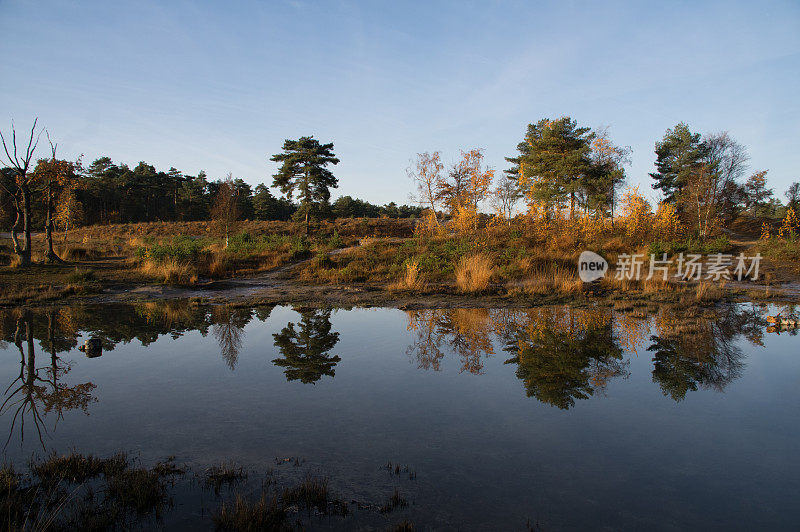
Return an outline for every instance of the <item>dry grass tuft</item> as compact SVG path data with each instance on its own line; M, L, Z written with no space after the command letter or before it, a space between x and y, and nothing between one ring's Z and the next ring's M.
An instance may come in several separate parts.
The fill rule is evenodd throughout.
M529 295L546 295L556 293L576 293L582 291L583 283L574 272L555 264L547 266L542 266L534 268L530 271L530 276L521 283L521 288L523 292Z
M207 273L209 277L216 279L226 277L230 270L228 262L225 259L224 255L215 253L207 266Z
M390 285L389 288L395 290L404 290L421 291L425 289L426 284L419 268L419 263L415 261L405 263L405 270L401 278L397 282Z
M171 259L161 262L145 261L141 264L140 269L144 274L154 277L162 279L165 284L180 285L191 285L197 282L197 275L192 266L186 263L179 262L173 259Z
M493 264L491 258L484 254L477 254L468 256L461 259L455 269L456 279L456 284L460 291L465 292L478 292L486 289L494 272Z
M262 494L259 500L251 503L238 494L234 503L223 503L217 512L212 514L212 518L218 529L227 530L255 531L260 530L282 530L286 514L285 510L274 497L268 499L266 494Z
M663 279L663 277L654 277L643 282L643 292L647 293L670 292L674 292L677 288L675 284Z
M69 261L77 261L96 260L102 257L102 255L98 250L80 246L64 245L66 246L57 246L55 250L57 254L61 259Z
M695 286L695 300L699 303L706 303L718 301L723 298L725 294L725 290L723 285L719 285L704 281L702 281Z
M328 481L326 477L318 477L308 474L295 488L284 488L281 499L285 504L296 505L309 509L315 508L321 512L324 512L330 499L330 493L328 487Z

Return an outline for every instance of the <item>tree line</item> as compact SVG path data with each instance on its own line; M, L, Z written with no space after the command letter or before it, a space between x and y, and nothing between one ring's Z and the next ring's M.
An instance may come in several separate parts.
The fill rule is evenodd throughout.
M310 217L323 218L387 217L404 218L419 216L422 208L398 204L377 205L344 195L330 204L330 189L338 187L338 181L326 167L338 162L333 153L333 144L321 144L312 137L285 141L283 152L272 157L272 161L283 163L271 185L281 191L283 197L276 197L264 182L253 187L242 179L229 175L223 179L212 180L204 171L192 176L172 167L165 171L143 161L132 168L105 155L86 165L81 159L70 161L58 157L56 145L45 130L37 129L38 118L20 139L13 124L9 132L0 131L5 166L0 169L0 227L11 230L13 247L22 265L31 263L31 231L45 230L47 246L45 260L53 262L60 260L53 251L53 230L60 229L66 235L69 230L80 225L208 220L213 219L288 220L294 217L308 221ZM44 132L50 147L49 157L37 158L37 151Z
M737 141L726 131L702 134L691 130L687 124L680 123L666 131L662 139L655 143L655 172L650 173L652 188L662 193L662 204L671 205L684 225L697 237L704 239L717 228L745 214L755 217L772 218L780 216L782 209L797 209L800 198L800 183L794 182L786 192L788 202L785 207L767 185L766 170L755 171L747 177L749 156L746 147ZM625 166L629 163L630 148L614 145L605 129L594 131L587 127L580 127L568 116L556 120L544 119L529 126L524 139L518 146L518 156L506 158L514 165L505 172L531 206L542 209L548 214L557 211L568 211L571 218L579 208L585 213L613 219L619 190L626 182Z
M580 126L570 116L530 123L515 156L505 158L511 165L498 180L493 169L486 166L482 149L462 150L460 159L445 169L439 152L420 153L408 174L417 183L417 206L389 204L380 206L345 195L330 204L331 188L338 188L338 180L329 167L339 164L331 143L324 144L310 136L284 142L282 151L269 159L281 164L270 185L283 195L276 198L265 183L253 187L230 174L224 179L210 180L204 171L190 176L173 167L164 172L143 161L132 168L104 156L85 166L82 160L72 161L58 158L56 145L47 133L50 157L34 158L44 130L37 130L37 119L26 136L19 140L12 122L11 132L0 132L6 166L0 169L0 224L11 229L12 245L22 264L30 264L32 229L44 229L47 243L46 261L59 261L53 250L53 232L57 227L66 232L78 225L167 221L219 220L227 228L234 219L303 220L308 234L311 218L388 216L400 218L422 216L425 205L424 225L433 229L440 227L440 213L447 213L458 228L477 228L480 206L489 200L498 219L511 222L518 200L525 199L530 211L545 217L581 214L614 220L620 188L624 187L631 148L614 144L606 130ZM653 188L663 193L663 203L673 206L682 223L701 239L709 235L715 228L747 212L756 217L775 217L784 207L767 185L766 170L756 171L745 179L749 157L746 148L726 132L699 134L680 122L655 144L655 172L651 173ZM800 183L794 182L786 193L789 207L797 210L800 199Z
M518 200L526 201L530 213L546 218L583 215L614 220L621 189L626 185L626 166L630 164L631 147L614 144L606 128L592 129L567 116L556 119L545 118L529 125L515 155L505 159L512 165L497 180L492 169L484 167L482 149L461 151L461 158L446 169L439 152L419 153L408 173L417 186L417 201L427 207L426 221L430 227L439 227L441 216L447 216L459 226L475 223L479 203L489 200L499 218L511 219ZM655 143L655 172L649 173L653 188L663 195L662 203L672 206L683 224L697 237L704 239L716 228L745 214L762 218L776 218L791 207L796 211L800 202L800 183L794 182L785 193L789 203L784 206L766 182L767 170L755 171L746 178L749 158L746 148L725 131L705 134L693 132L687 124L679 123Z

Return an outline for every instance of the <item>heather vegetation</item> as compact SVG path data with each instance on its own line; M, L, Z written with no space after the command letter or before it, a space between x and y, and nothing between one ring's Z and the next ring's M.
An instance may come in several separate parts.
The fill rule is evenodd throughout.
M759 281L774 284L797 276L800 185L793 183L782 204L767 184L767 171L748 172L748 150L725 132L700 134L681 122L655 143L655 171L648 177L661 199L654 202L638 187L627 184L631 149L614 143L607 128L594 130L566 117L532 122L501 175L486 164L483 149L464 149L453 164L446 165L440 152L419 153L407 172L416 188L416 206L376 205L344 195L331 203L331 190L339 186L332 169L338 162L332 143L322 144L311 136L287 141L271 160L280 164L271 184L283 195L278 199L264 183L254 188L231 175L213 182L204 175L187 176L173 168L163 173L142 162L132 170L105 157L88 164L58 160L56 146L51 141L51 157L33 162L40 133L33 124L26 150L8 151L1 196L4 222L11 233L11 245L0 249L6 279L22 277L32 263L71 263L40 271L43 283L33 287L28 283L5 295L7 301L23 301L33 290L55 297L99 291L128 271L131 282L193 285L288 267L285 277L310 284L372 284L394 292L526 295L579 294L590 288L577 279L577 257L585 249L601 254L613 266L621 256L633 254L662 259L687 254L761 255L765 261ZM697 282L678 287L672 274L665 279L603 279L600 291L695 292ZM82 274L60 272L65 268L72 270L80 262Z

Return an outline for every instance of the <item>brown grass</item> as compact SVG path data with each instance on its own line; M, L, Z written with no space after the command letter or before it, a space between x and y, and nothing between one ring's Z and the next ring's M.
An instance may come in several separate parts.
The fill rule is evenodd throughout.
M145 261L140 265L140 271L145 274L155 278L161 279L165 284L178 285L191 285L197 283L197 273L191 265L185 263L181 263L173 259L161 262Z
M464 257L460 260L455 269L456 280L456 284L459 290L463 292L477 292L485 290L488 286L494 271L492 260L488 255L480 253Z
M143 237L171 237L177 235L208 236L218 235L218 229L212 221L187 221L183 222L153 222L86 226L69 233L90 240L106 240L116 237L128 242L129 246L133 248L141 246ZM320 221L314 230L323 234L331 234L335 229L342 238L352 238L373 237L377 238L396 237L409 237L413 235L415 219L378 219L356 218ZM256 235L267 233L289 235L302 233L305 225L289 221L274 221L244 220L237 223L237 230Z
M707 303L717 301L723 298L725 294L724 285L716 284L704 281L702 281L695 286L695 301L699 303Z
M529 277L520 283L520 287L523 292L529 295L546 295L556 293L564 294L567 293L577 293L582 290L583 284L574 271L571 271L556 264L536 267L531 270Z
M274 497L268 499L266 494L262 494L259 500L251 503L240 495L236 496L235 502L231 503L224 502L217 511L211 517L219 530L253 531L270 530L282 530L282 524L286 517L285 510Z
M421 291L425 289L426 285L424 278L420 271L419 263L415 261L410 261L405 264L405 270L399 280L395 283L389 285L389 288L395 290L402 290Z
M643 282L625 278L617 279L613 273L614 272L609 272L609 274L601 280L601 285L604 289L609 291L626 292L641 290Z
M310 509L315 508L324 513L330 500L330 493L328 487L328 479L325 477L319 477L308 474L296 487L284 489L281 498L285 504L296 505Z
M102 255L98 250L82 246L64 245L56 246L54 250L61 259L68 261L77 261L96 260L102 257Z
M230 270L230 267L223 254L214 253L206 268L206 272L209 277L217 279L227 276Z
M642 290L646 293L669 292L673 292L677 290L676 284L663 279L663 277L654 277L651 279L644 281Z

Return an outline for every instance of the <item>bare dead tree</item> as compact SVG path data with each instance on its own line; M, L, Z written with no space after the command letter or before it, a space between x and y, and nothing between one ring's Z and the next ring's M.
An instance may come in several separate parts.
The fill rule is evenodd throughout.
M417 158L415 164L415 168L407 168L407 175L416 183L418 191L417 201L421 204L426 204L430 206L435 221L437 226L439 225L438 218L436 214L436 207L439 195L438 191L442 178L441 173L444 166L441 162L439 151L431 153L426 152L417 154Z
M492 193L491 200L492 205L505 220L510 227L512 219L514 208L521 196L516 179L506 177L502 177Z
M54 186L64 178L60 179L59 170L60 164L56 157L57 145L53 143L47 131L45 131L49 145L50 144L52 157L49 165L46 165L42 178L44 182L45 194L45 206L46 210L45 233L46 246L45 257L45 262L62 263L63 261L54 251L53 246L54 206L53 200L54 192Z
M1 130L0 135L8 165L15 171L14 183L2 183L4 190L14 198L15 220L11 233L14 251L19 257L21 266L30 266L31 260L32 188L33 188L34 174L30 170L31 163L41 135L41 130L37 135L35 130L39 119L35 118L30 132L28 142L23 154L18 148L14 123L12 122L11 148L10 148ZM23 244L19 242L18 234L21 222L23 234Z
M34 340L31 325L31 317L27 309L18 320L14 338L14 342L18 349L21 357L20 374L5 391L6 399L0 406L0 416L13 411L10 432L4 448L8 446L19 418L21 441L24 441L24 427L26 414L31 414L41 445L44 449L44 442L42 429L44 428L43 417L37 406L38 383L39 379L35 366ZM23 342L22 326L24 322L24 339L27 345L27 361Z
M710 235L719 222L719 212L725 210L726 193L744 174L749 158L746 148L735 140L726 132L704 135L705 158L703 162L691 171L687 181L686 189L679 200L688 211L695 214L696 229L699 237L703 240Z

